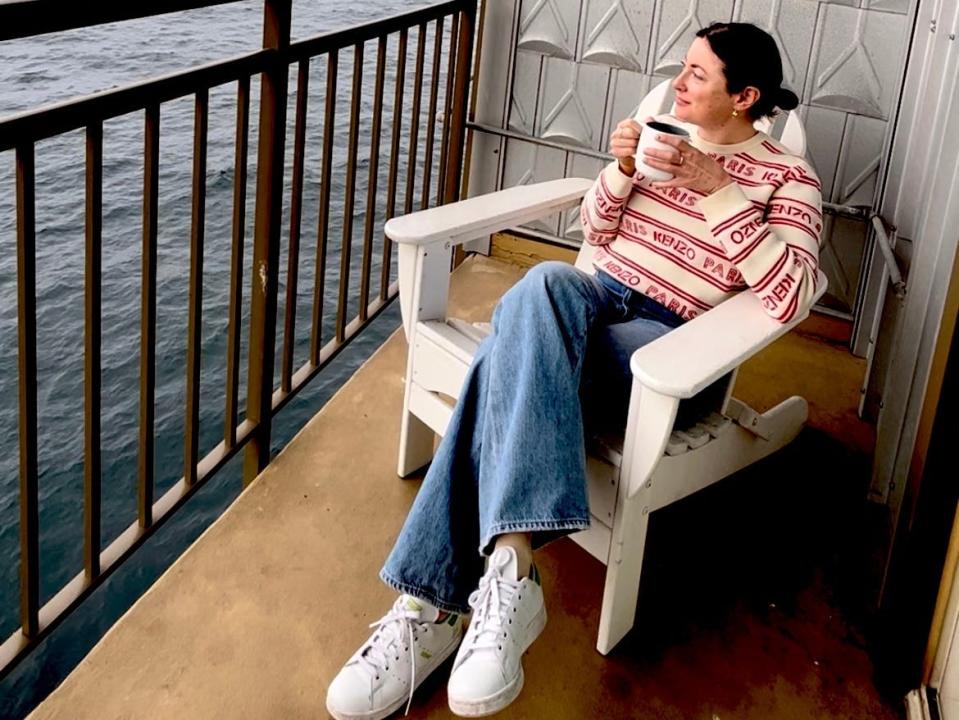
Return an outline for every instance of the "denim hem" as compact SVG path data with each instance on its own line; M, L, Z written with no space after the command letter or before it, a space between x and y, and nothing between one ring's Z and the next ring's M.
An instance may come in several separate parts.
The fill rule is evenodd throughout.
M480 554L486 556L490 555L493 540L496 536L507 533L555 531L576 531L588 529L590 525L590 518L575 517L561 520L518 520L493 524L483 538L479 547Z
M417 599L425 601L442 611L460 614L470 614L471 608L467 605L460 605L442 600L432 590L414 584L401 582L389 574L384 567L379 574L380 579L387 585L398 592L410 595Z

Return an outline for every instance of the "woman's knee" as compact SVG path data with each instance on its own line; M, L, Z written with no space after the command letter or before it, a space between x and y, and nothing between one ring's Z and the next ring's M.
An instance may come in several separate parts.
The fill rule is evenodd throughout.
M537 264L528 271L522 280L531 283L543 284L550 286L555 282L568 283L581 282L581 272L572 265L561 261L546 261Z
M573 266L567 263L559 261L547 261L538 264L529 270L521 281L514 288L516 294L521 295L528 299L540 297L555 297L559 294L572 293L581 294L582 290L580 286L588 281L582 273Z
M586 286L589 282L588 277L567 263L556 261L549 261L538 264L529 270L524 277L504 295L497 309L497 314L503 311L520 310L527 316L532 309L540 307L544 309L562 307L567 309L588 304L589 290Z

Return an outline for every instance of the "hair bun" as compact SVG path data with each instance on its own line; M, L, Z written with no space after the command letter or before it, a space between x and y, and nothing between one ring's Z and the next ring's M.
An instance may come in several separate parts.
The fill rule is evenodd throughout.
M799 99L796 94L785 88L781 87L776 91L775 100L775 105L783 110L789 111L795 109L799 104Z

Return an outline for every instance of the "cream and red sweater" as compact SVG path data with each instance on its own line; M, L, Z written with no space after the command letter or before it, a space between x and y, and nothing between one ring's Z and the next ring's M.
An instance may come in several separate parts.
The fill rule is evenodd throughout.
M822 221L820 181L806 160L791 154L782 144L763 133L734 145L717 145L698 138L697 127L667 119L690 130L691 144L721 163L734 182L708 196L686 188L655 189L639 172L631 178L619 171L617 161L604 168L580 207L585 240L598 247L593 263L628 286L656 300L685 319L691 319L748 287L759 296L767 313L783 323L809 308L816 286Z

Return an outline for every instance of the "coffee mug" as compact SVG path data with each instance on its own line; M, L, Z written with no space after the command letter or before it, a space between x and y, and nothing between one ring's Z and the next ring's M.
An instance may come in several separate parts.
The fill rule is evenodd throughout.
M642 129L635 157L638 171L650 180L660 182L672 179L673 175L666 171L646 165L643 161L645 148L655 148L673 151L674 147L656 139L657 135L669 135L679 137L688 141L690 136L687 131L675 125L657 120L651 120L642 124Z

